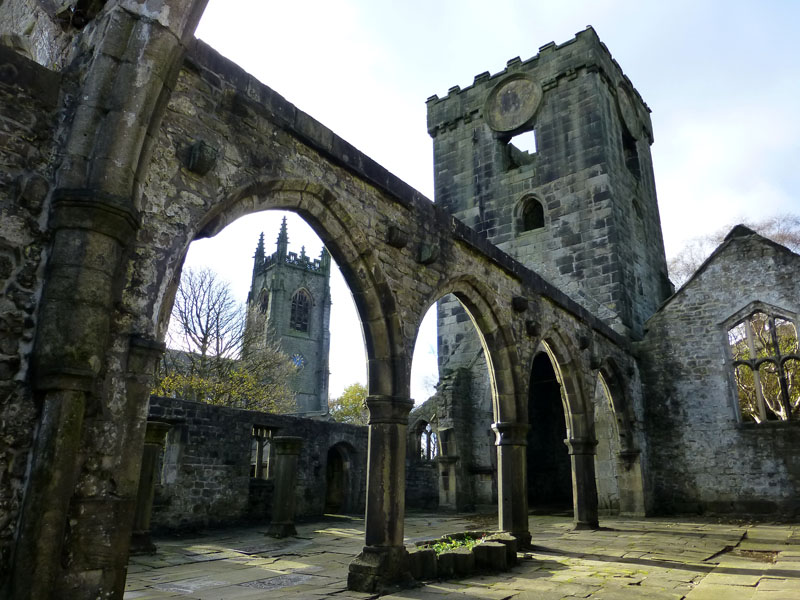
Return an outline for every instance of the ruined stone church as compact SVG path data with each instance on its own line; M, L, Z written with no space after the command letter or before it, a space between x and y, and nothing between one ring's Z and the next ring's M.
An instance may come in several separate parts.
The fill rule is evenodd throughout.
M650 147L654 140L648 107L591 27L562 44L547 43L529 60L513 59L501 72L478 74L471 86L428 99L428 128L434 145L435 203L428 199L192 35L206 3L201 0L65 2L5 0L0 9L0 591L13 599L122 597L131 538L152 519L220 524L222 516L241 518L270 504L270 449L275 433L303 436L295 495L301 515L329 510L365 511L364 548L349 566L349 588L368 592L407 578L404 524L406 506L466 508L492 506L499 530L530 543L529 510L570 510L576 527L596 528L605 514L728 513L797 516L800 488L800 356L797 338L800 256L744 227L736 227L686 284L674 292L667 278ZM236 218L268 209L294 210L316 230L351 289L363 329L368 366L369 429L149 397L187 247L195 239L213 236ZM310 356L314 327L299 290L316 300L318 292L285 283L279 300L265 253L251 295L255 311L282 303L302 361ZM438 302L440 382L434 397L412 412L409 373L418 325L433 302ZM151 506L154 487L170 493L168 502ZM308 407L325 384L316 379Z

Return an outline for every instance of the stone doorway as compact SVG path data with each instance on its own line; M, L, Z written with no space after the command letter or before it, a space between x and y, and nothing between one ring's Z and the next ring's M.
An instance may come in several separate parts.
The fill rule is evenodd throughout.
M330 513L339 514L347 512L350 498L348 493L349 483L349 461L346 452L341 446L337 445L330 448L327 453L326 474L326 482L325 513Z
M573 508L571 462L567 447L564 442L567 436L565 415L562 400L562 390L550 359L545 352L541 352L534 358L529 389L529 419L530 427L527 439L527 456L528 503L530 512L541 513L571 513Z

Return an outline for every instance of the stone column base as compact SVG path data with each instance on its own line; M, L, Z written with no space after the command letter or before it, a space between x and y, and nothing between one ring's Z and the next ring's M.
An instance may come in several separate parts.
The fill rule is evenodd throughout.
M532 547L531 541L532 537L531 533L528 531L523 532L511 532L511 535L516 539L517 543L517 547L520 549L528 549Z
M277 538L289 537L297 535L297 531L293 522L272 522L269 527L266 535Z
M129 553L131 555L154 555L157 551L157 546L152 542L150 530L146 531L135 531L132 533Z
M348 590L370 593L382 592L400 587L409 587L415 583L410 574L408 554L404 547L367 547L349 564L348 585Z

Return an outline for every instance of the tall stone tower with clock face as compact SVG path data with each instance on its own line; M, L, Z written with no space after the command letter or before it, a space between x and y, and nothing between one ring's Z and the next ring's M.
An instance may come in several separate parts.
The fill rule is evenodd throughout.
M427 100L428 130L433 139L436 202L482 236L540 275L621 334L640 339L644 323L671 293L662 238L650 149L653 139L649 109L592 28L588 28L563 45L547 44L530 60L511 59L501 72L478 74L469 88L451 87L446 97L433 96ZM470 363L480 344L466 342L471 325L455 299L449 297L438 303L440 369L448 370Z
M307 256L303 247L299 254L288 251L288 231L285 217L278 237L276 251L268 257L265 253L264 240L262 233L255 254L251 287L248 297L247 322L248 340L254 340L245 351L257 352L260 345L275 341L279 342L281 350L291 358L298 370L290 383L295 393L297 414L305 416L320 416L328 413L328 370L330 311L330 273L331 257L324 247L319 258L313 259Z

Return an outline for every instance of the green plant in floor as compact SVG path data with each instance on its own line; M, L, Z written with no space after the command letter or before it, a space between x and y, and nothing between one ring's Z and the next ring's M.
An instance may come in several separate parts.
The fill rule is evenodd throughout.
M437 555L446 552L459 548L464 548L471 550L476 545L482 542L484 538L482 537L477 539L470 536L464 536L460 538L449 537L432 544L430 547L434 550Z

